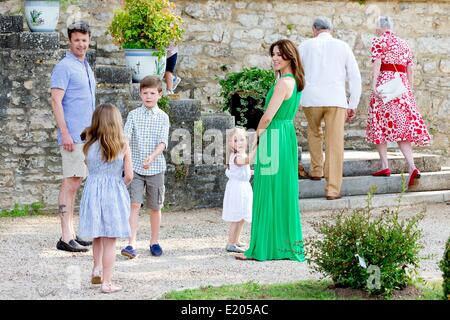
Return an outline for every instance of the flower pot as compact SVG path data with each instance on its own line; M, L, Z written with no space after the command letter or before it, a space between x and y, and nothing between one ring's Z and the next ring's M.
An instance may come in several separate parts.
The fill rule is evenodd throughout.
M59 18L60 4L59 0L25 0L25 13L27 24L29 28L32 32L54 32L56 28Z
M149 49L125 49L125 58L127 67L131 68L132 72L132 78L133 82L139 82L146 76L157 76L162 80L164 75L166 66L166 58L165 54L161 59L156 56L157 50Z

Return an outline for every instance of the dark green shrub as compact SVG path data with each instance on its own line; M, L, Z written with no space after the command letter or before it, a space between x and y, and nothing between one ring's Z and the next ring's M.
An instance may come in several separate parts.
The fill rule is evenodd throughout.
M439 265L440 268L443 273L443 284L444 298L450 300L450 236L447 241L444 253L442 260Z
M256 129L255 122L257 126L259 120L264 112L264 105L266 96L269 90L275 81L275 73L271 70L269 70L254 67L250 68L245 68L241 71L228 73L224 79L218 80L221 87L220 95L223 99L223 111L227 111L234 115L236 120L237 125ZM247 122L252 122L250 126Z
M312 265L314 270L318 271L331 278L336 286L348 287L365 290L373 294L383 294L388 297L394 290L403 288L411 281L411 273L417 268L419 261L419 251L422 246L419 242L422 233L417 224L423 217L423 212L404 220L399 219L399 202L396 207L384 209L380 215L375 216L372 211L371 202L372 196L369 192L366 208L353 210L349 215L342 211L334 218L334 223L325 221L313 225L319 236L309 239L305 242L308 262Z

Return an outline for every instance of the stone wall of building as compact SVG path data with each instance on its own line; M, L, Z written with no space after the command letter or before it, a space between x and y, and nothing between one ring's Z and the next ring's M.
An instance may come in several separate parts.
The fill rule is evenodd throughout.
M267 51L273 41L286 37L298 44L311 36L311 23L314 16L325 15L332 19L335 26L335 36L349 43L357 58L364 82L364 92L358 111L358 119L346 128L346 149L371 149L363 140L371 75L370 66L370 42L373 35L375 18L381 14L392 15L396 24L396 33L407 40L413 50L416 69L414 88L419 107L433 136L432 146L422 149L449 156L450 84L450 38L450 1L280 1L258 0L248 1L176 0L177 10L185 22L186 33L180 47L177 72L183 80L178 89L182 97L200 100L203 113L220 111L218 78L222 78L229 72L252 66L270 68L270 59ZM67 45L67 25L74 20L85 19L91 24L93 32L92 51L97 77L103 79L98 86L98 101L116 103L125 115L131 107L128 78L124 77L124 52L113 44L106 30L115 10L120 5L118 0L73 0L62 10L57 30L60 34L44 35L26 33L0 34L0 84L0 118L1 124L0 147L0 208L19 202L42 201L46 203L55 203L59 178L55 176L59 171L59 154L55 144L55 125L50 106L48 80L53 65L58 61ZM215 190L224 182L213 178L215 168L202 167L190 170L172 167L174 174L192 179L188 172L204 172L209 181L203 185ZM22 12L23 0L1 0L0 14L7 15ZM298 113L297 124L300 144L307 150L305 135L306 122L303 113ZM12 21L12 27L27 30L26 22Z
M178 13L184 18L186 31L179 53L178 72L183 80L178 89L183 98L200 99L203 111L215 112L220 109L218 78L222 78L229 72L252 66L270 68L270 60L267 51L272 42L281 38L289 38L298 44L311 36L311 23L314 16L325 15L332 19L335 27L335 36L348 42L354 51L363 77L364 87L357 120L346 127L346 149L365 149L372 148L363 141L371 79L370 52L370 43L374 30L374 21L379 14L392 15L396 25L396 33L407 40L413 50L416 65L415 92L419 107L433 136L433 143L427 150L449 156L450 144L449 114L450 104L450 23L448 15L450 8L450 1L291 1L254 0L250 1L174 0ZM118 0L71 0L62 11L58 26L61 36L61 46L66 44L66 27L72 20L81 18L90 22L93 28L93 44L97 49L97 63L109 65L123 65L125 56L111 41L110 36L105 33L114 11L120 5ZM300 112L297 121L300 144L306 149L306 120ZM20 11L20 1L9 0L1 2L0 14Z
M57 206L58 194L62 176L60 151L56 143L56 128L50 101L50 75L54 66L62 57L66 50L60 48L60 33L35 33L23 31L22 16L0 16L0 84L0 187L0 209L9 209L15 204L43 203L48 210L54 210ZM219 129L223 140L225 131L234 126L234 117L222 114L202 115L200 101L191 99L172 100L167 110L170 118L169 145L165 155L167 163L165 208L169 210L221 206L226 180L224 162L219 160L214 162L205 162L202 157L194 161L194 152L201 156L203 149L211 144L203 135L207 129ZM97 82L97 105L101 103L114 103L120 110L124 119L131 110L141 105L139 94L139 84L131 84L131 71L123 66L100 65L97 60L97 50L91 49L88 53L88 60L95 73ZM182 143L189 145L188 161L181 163L176 156L171 157L172 149ZM184 140L179 140L173 131L183 129L189 133ZM199 142L199 150L194 148ZM217 144L223 146L223 141Z

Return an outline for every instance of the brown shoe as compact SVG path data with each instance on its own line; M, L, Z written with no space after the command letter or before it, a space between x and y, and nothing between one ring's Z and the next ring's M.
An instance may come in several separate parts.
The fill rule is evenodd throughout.
M329 200L334 200L342 198L342 197L341 195L338 195L334 196L326 196L326 199Z
M312 180L319 181L323 178L319 177L310 176L309 179Z
M298 175L299 179L309 179L310 177L309 173L306 171L302 163L299 163L298 166Z

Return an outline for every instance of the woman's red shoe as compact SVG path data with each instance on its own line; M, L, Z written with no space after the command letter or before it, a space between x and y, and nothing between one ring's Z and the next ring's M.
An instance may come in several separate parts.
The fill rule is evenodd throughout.
M380 170L373 173L372 172L372 176L390 176L391 174L391 172L389 168L385 168L387 169Z
M415 169L414 169L412 173L411 173L409 178L408 187L410 187L414 185L414 181L415 179L419 179L420 177L420 172L417 168Z

